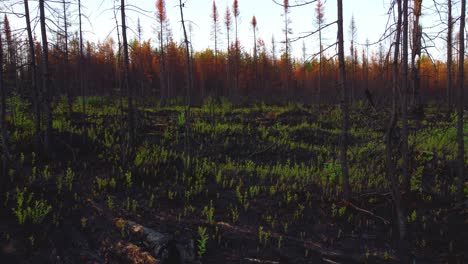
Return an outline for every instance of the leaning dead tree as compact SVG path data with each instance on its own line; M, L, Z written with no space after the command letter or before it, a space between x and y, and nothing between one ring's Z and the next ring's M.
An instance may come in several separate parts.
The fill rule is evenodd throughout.
M181 0L179 0L179 4L181 20L183 30L185 47L186 49L186 64L187 69L186 84L186 100L185 123L185 128L186 132L185 139L185 151L189 161L190 161L190 147L189 143L190 135L190 117L191 103L190 94L193 89L193 72L191 55L190 50L190 45L185 24L183 9L184 5ZM191 167L189 163L187 167Z

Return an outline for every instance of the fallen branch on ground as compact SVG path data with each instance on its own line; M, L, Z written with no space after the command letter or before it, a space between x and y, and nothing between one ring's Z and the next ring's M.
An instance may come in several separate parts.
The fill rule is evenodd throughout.
M367 214L376 218L380 220L386 225L390 224L390 222L382 217L379 216L375 214L370 211L360 208L353 204L349 202L345 202L345 205L350 207L356 210L357 211Z

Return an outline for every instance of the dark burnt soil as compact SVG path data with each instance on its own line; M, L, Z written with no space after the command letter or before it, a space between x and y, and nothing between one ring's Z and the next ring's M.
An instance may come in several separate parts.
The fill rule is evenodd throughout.
M102 125L109 128L107 135L94 124L87 124L88 133L64 132L55 131L55 144L48 158L41 152L35 154L35 164L31 153L35 147L32 139L15 146L16 157L23 152L25 157L21 165L18 157L9 166L15 170L5 186L0 205L0 263L172 263L176 261L154 254L142 240L135 239L122 231L118 219L130 220L159 232L172 235L177 241L194 243L194 251L198 251L199 227L205 227L209 235L204 255L196 258L192 263L401 263L466 263L468 243L467 211L464 203L454 202L447 187L436 193L429 186L422 191L403 192L403 203L407 212L407 233L404 250L400 252L396 220L389 187L372 188L352 180L357 185L350 203L341 201L339 187L332 178L303 180L290 176L278 181L282 173L272 170L262 177L259 167L290 163L289 169L301 163L319 164L328 151L332 156L329 160L337 159L333 150L340 144L339 134L334 133L337 124L317 121L318 117L305 111L289 112L273 116L256 113L243 115L233 114L217 117L217 122L227 121L243 125L241 129L231 128L217 132L193 133L189 141L193 159L190 167L185 168L186 160L183 155L185 130L177 125L178 111L141 112L137 153L142 153L154 145L169 146L175 152L167 154L159 149L138 163L136 155L122 160L120 135L118 130L119 117L103 117ZM32 200L44 199L52 206L52 210L41 223L19 224L11 209L16 207L15 192L25 186L28 193L34 193ZM307 127L288 131L287 143L280 141L282 132L276 130L275 125L296 126L305 123L318 122L319 128ZM58 179L64 179L68 167L74 172L73 187L59 187ZM289 143L328 147L323 153ZM261 132L246 127L256 127L262 124L271 137L262 139ZM426 185L437 184L426 167L424 181ZM441 160L433 166L449 169L449 162ZM198 119L209 123L210 116L199 114ZM206 211L211 205L214 209L212 221ZM352 135L350 140L356 144L363 139ZM256 165L253 171L245 164L251 161ZM45 165L52 176L45 178ZM30 180L35 169L38 175L36 179ZM219 165L233 163L234 168ZM323 169L311 173L328 173ZM215 177L221 169L222 179ZM108 182L99 187L98 180ZM131 171L131 184L126 176ZM114 139L98 140L107 136Z

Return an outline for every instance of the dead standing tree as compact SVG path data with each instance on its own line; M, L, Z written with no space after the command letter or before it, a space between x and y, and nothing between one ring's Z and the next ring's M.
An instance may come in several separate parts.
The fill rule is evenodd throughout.
M409 25L408 0L403 0L403 10L402 8L403 16L403 32L402 41L403 39L402 48L403 52L402 57L402 74L401 99L401 110L402 128L401 139L402 143L401 150L403 161L402 167L403 185L404 189L408 189L410 185L409 162L408 132L409 133L407 112L408 104L408 62L408 29Z
M39 140L41 129L41 119L40 92L41 94L40 88L37 84L37 74L36 55L33 36L32 31L28 0L24 0L24 7L26 27L28 39L29 58L29 62L31 70L31 86L33 93L34 101L35 123L35 134L37 146L39 146Z
M85 126L86 118L86 104L85 95L84 74L84 67L83 62L84 58L83 49L83 38L82 23L81 0L78 0L78 4L79 26L79 77L79 84L81 93L81 97L83 120L83 125L85 133L86 133L86 124Z
M233 5L233 12L235 23L235 48L234 69L234 92L233 94L236 99L239 94L239 90L240 60L240 45L238 37L238 29L239 19L240 13L238 4L238 0L234 0Z
M394 153L397 144L396 140L396 128L398 120L397 113L397 102L399 83L400 78L399 77L400 73L399 68L399 60L400 44L402 32L402 11L401 0L397 0L392 4L394 9L396 3L397 15L398 17L396 27L397 28L394 46L393 76L392 93L392 106L391 119L385 137L386 157L387 169L386 171L388 180L391 182L392 190L392 196L395 206L395 212L396 214L400 240L405 239L406 229L405 214L402 205L399 178L396 169L396 162Z
M459 51L458 88L459 91L458 96L457 116L458 114L457 123L457 127L458 159L458 163L457 165L458 169L457 184L458 188L457 193L457 200L462 201L464 197L464 184L466 175L464 175L465 158L464 149L464 135L463 130L464 126L463 121L464 123L464 74L465 48L465 34L466 12L466 0L461 0L461 7L460 28L459 47Z
M227 81L225 94L227 94L228 98L231 98L232 94L231 73L231 66L230 39L230 33L232 25L232 19L230 11L228 5L226 8L225 16L225 20L224 22L226 27L227 43L227 48L226 57L227 55L226 63L226 67Z
M349 128L349 92L347 88L346 81L346 75L345 62L344 49L343 26L343 4L342 0L337 0L338 14L338 49L339 69L339 73L342 92L343 96L342 103L342 117L341 144L340 150L341 148L340 158L342 170L343 184L343 197L345 200L349 200L350 196L349 175L348 166L347 152L348 148Z
M315 10L316 14L315 22L318 28L319 40L319 67L318 82L317 97L317 101L319 105L321 101L322 80L323 70L323 55L322 34L322 26L323 26L325 22L324 15L324 8L323 4L321 0L318 0L317 3Z
M1 184L0 188L4 188L7 177L7 171L8 171L7 167L9 159L7 139L6 116L6 94L3 76L3 46L1 32L0 35L0 85L1 107L1 115L0 120L2 143L2 176L0 179L0 184Z
M212 97L216 97L217 100L219 100L220 93L219 89L219 85L220 81L219 82L218 67L218 37L221 31L220 30L220 26L219 15L215 0L214 2L213 0L212 9L212 21L213 23L212 28L212 32L214 39L214 59L215 81L215 87L211 87L210 96ZM203 89L202 90L202 94L201 98L203 99L204 98Z
M190 159L191 161L190 154L190 121L191 99L190 94L193 89L193 71L191 55L190 50L190 45L185 24L183 9L186 3L182 3L182 0L179 0L179 4L181 20L183 31L184 40L186 52L186 65L187 69L186 82L186 100L185 123L185 153L187 156L188 164L186 164L186 168L191 168Z
M52 97L51 90L51 85L49 71L49 53L46 26L45 0L39 0L40 24L42 44L42 87L44 94L44 104L46 120L46 126L44 144L44 149L47 155L50 155L50 149L52 137L52 120L51 97Z
M412 89L411 105L414 111L419 111L421 106L420 83L420 59L422 47L422 27L420 23L420 18L422 14L422 0L414 0L414 8L413 12L414 18L413 24L412 41L411 67Z
M164 43L165 42L164 38L165 24L167 20L166 10L165 5L165 0L158 0L156 4L156 8L157 12L156 15L156 19L159 25L159 29L158 36L160 43L160 55L159 53L160 59L160 103L163 107L165 105L169 95L167 82L166 57Z
M64 37L64 75L65 77L69 75L70 74L69 69L70 69L69 60L69 55L68 24L68 18L67 14L68 4L65 0L63 0L63 11L64 29L64 33L63 31ZM71 118L71 114L73 110L72 107L73 101L71 93L70 85L65 81L64 84L67 97L68 110L68 114Z
M251 21L252 29L254 34L253 49L254 69L254 82L253 87L254 85L254 90L257 91L258 87L258 65L257 46L257 29L258 31L257 24L257 20L255 16L254 15Z
M453 63L452 65L453 59L453 28L452 5L452 0L448 0L447 3L448 14L447 23L447 60L446 64L447 70L447 103L448 109L447 115L449 119L453 109L452 110L453 105Z
M126 18L125 9L125 0L121 0L121 20L123 48L123 84L124 88L127 92L128 108L128 115L127 115L129 127L128 130L128 149L130 153L133 153L135 140L135 117L133 101L133 90L130 86L129 77L129 67L130 63L129 56L127 34Z

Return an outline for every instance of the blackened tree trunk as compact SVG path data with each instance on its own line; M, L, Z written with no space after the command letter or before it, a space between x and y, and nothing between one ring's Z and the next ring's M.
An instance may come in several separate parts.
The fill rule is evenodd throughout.
M2 34L0 34L0 84L1 106L1 111L0 124L1 128L2 146L2 176L0 179L0 187L2 192L6 182L8 169L7 168L9 158L8 151L7 137L6 118L6 94L4 82L3 67L3 51Z
M461 201L464 197L464 184L466 175L464 175L465 158L464 155L464 136L463 132L464 112L464 81L465 39L466 8L466 0L461 0L460 34L459 43L459 61L458 84L459 88L457 113L458 111L457 131L458 153L458 191L457 198Z
M34 97L35 126L35 136L38 143L39 141L40 134L41 128L41 110L40 89L37 83L37 74L36 55L34 46L34 42L31 25L28 0L24 0L25 17L26 21L26 26L28 38L29 60L31 71L31 84Z
M158 0L156 5L157 9L157 13L156 16L160 31L159 30L160 50L160 105L164 106L169 96L169 89L167 81L166 58L164 46L164 33L165 27L164 25L166 21L167 17L166 18L165 1L163 0Z
M344 49L343 26L343 4L342 0L337 0L338 8L338 49L339 67L340 79L343 96L341 105L342 109L342 121L341 144L341 150L340 157L342 170L343 184L343 196L345 200L349 200L350 196L349 176L347 156L348 142L349 118L349 111L348 107L349 95L346 83L346 75L345 62Z
M402 85L401 100L402 132L401 138L402 142L402 149L401 149L403 161L402 170L403 181L403 185L404 189L408 189L410 184L409 163L408 132L407 106L408 102L408 49L408 29L409 23L408 4L408 0L403 0L403 38L402 71Z
M86 128L85 121L86 123L86 106L85 93L84 78L83 59L84 61L83 42L82 21L81 4L81 0L78 0L79 25L79 33L80 37L79 44L79 83L82 100L82 108L83 120L84 128Z
M420 91L421 87L420 80L420 61L419 57L421 56L422 44L421 42L422 38L422 27L420 24L420 19L422 12L422 0L416 0L414 3L414 18L412 40L412 52L411 56L412 78L413 94L412 92L411 104L414 110L418 111L421 106L421 96Z
M49 71L48 46L47 33L46 29L45 8L45 0L39 0L40 22L41 33L42 43L42 83L44 95L44 108L46 119L46 126L44 143L44 147L46 154L50 155L50 147L52 135L52 122L51 99L51 92Z
M398 119L397 114L397 101L399 82L399 56L401 36L402 16L401 0L397 0L398 16L396 38L394 48L393 74L392 97L392 114L388 129L385 136L387 172L387 178L390 180L392 188L392 196L395 206L399 235L400 239L404 239L406 232L405 214L402 206L399 179L396 169L396 163L394 153L395 146L399 144L396 141L395 131Z
M192 90L193 82L192 59L191 61L190 45L187 34L183 13L183 5L182 0L179 0L179 5L181 18L182 28L183 26L184 39L186 50L187 77L186 82L186 100L185 127L186 131L185 140L185 151L189 161L191 160L190 155L190 140L189 142L190 136L190 116L191 104L190 93ZM187 168L190 168L190 164L188 164Z
M129 127L128 129L129 133L128 138L129 142L128 146L131 154L133 152L135 136L135 117L133 101L133 92L130 87L129 78L129 56L127 34L126 20L125 9L125 0L121 0L121 9L122 31L123 50L124 76L123 83L125 88L127 92L128 108L128 121Z
M452 5L452 0L447 0L448 8L448 18L447 41L447 60L446 64L447 70L447 107L448 111L447 115L449 119L453 109L452 110L453 104L453 68L452 64L453 60L453 28Z
M69 69L69 57L68 36L68 30L67 9L67 4L66 0L63 0L63 5L64 27L64 73L65 80L64 85L65 85L64 89L65 89L67 95L68 115L71 116L73 109L72 105L73 101L72 97L71 92L70 86L67 79L66 79L69 74L70 74Z

